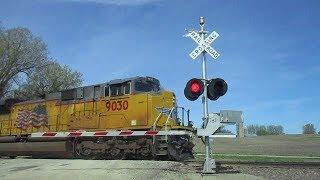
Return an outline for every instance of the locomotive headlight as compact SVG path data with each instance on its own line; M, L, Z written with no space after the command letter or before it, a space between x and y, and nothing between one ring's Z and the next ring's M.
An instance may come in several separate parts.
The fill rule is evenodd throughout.
M136 126L137 124L137 120L131 120L131 126Z

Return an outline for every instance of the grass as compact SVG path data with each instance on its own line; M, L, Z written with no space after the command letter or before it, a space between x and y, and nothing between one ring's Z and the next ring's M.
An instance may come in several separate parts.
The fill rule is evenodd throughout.
M248 163L308 163L312 164L313 163L320 164L320 135L283 135L275 136L274 135L270 136L248 137L238 139L234 138L214 138L213 150L214 155L213 156L216 160L221 162ZM204 161L204 146L200 139L195 139L195 145L194 149L196 160Z
M312 164L317 163L315 164L320 164L320 157L297 156L277 156L257 155L253 155L233 154L214 154L213 157L216 161L222 162L237 163L294 163L308 163ZM205 154L196 154L195 157L196 161L203 161L205 156L203 155Z
M254 155L258 155L281 156L309 156L320 157L320 135L281 135L279 136L270 136L248 137L238 139L234 138L215 138L213 146L214 148L214 153L221 154L231 154ZM204 152L204 146L201 140L195 138L195 142L194 153L200 154Z

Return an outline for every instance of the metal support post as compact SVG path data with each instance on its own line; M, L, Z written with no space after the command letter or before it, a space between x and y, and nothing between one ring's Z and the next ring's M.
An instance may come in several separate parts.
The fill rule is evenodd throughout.
M208 117L209 119L208 112L208 106L207 87L207 76L206 57L206 53L204 50L202 53L202 77L204 85L203 100L202 102L203 106L203 113L204 127L206 127L208 123ZM213 160L211 156L210 145L210 141L209 136L205 136L205 161L202 173L215 173L215 169L216 167L214 159ZM205 21L203 17L200 17L200 25L201 29L199 32L199 33L201 36L202 41L204 42L206 34L206 32L204 29Z
M200 17L200 31L193 30L189 30L185 37L189 37L199 45L188 55L193 59L195 59L202 55L202 79L204 86L204 90L202 99L203 113L203 127L197 130L197 136L205 138L205 161L202 173L215 173L216 167L215 161L212 157L210 147L210 141L209 136L213 134L221 125L220 120L215 121L209 120L208 105L207 85L208 85L206 62L207 64L206 54L208 54L216 60L220 55L215 49L210 46L213 41L219 37L218 33L214 31L209 35L207 36L208 32L204 30L205 23L205 19L202 17Z

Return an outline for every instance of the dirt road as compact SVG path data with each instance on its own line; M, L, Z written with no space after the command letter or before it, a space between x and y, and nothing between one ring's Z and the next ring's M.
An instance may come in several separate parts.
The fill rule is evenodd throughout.
M289 180L299 180L303 179L308 180L316 180L320 179L320 166L297 165L275 165L243 164L233 164L229 166L231 166L235 169L239 170L241 172L246 174L250 174L264 177L265 179L276 180L280 180L278 179L284 180L288 179Z
M201 176L201 174L196 172L200 169L198 165L193 165L176 162L160 161L141 161L119 160L78 160L56 159L27 159L19 158L17 159L0 159L0 178L5 180L14 179L21 180L48 179L52 180L59 179L69 179L67 180L78 179L84 180L91 179L155 179L219 179L223 180L244 179L263 179L260 177L238 173L221 174L217 174L206 176Z

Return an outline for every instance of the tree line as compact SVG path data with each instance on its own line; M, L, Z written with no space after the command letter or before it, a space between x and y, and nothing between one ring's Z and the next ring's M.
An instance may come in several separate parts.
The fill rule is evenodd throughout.
M70 68L69 66L60 64L58 61L48 55L48 51L47 46L41 38L35 35L27 28L19 27L7 29L2 26L0 21L0 99L13 98L18 98L26 100L31 99L35 99L43 96L48 93L55 92L70 88L76 87L81 85L83 81L81 73Z
M247 127L247 133L253 135L263 136L266 135L280 135L285 134L283 126L279 125L267 125L269 126L261 125L250 125L248 126ZM315 124L310 123L305 125L302 128L302 134L316 134L316 129L314 125ZM317 133L320 134L320 131Z
M259 136L266 135L279 135L284 134L284 128L280 125L267 125L269 126L261 125L251 125L247 126L247 133L250 134L255 134Z

